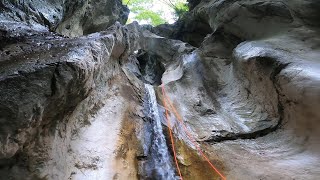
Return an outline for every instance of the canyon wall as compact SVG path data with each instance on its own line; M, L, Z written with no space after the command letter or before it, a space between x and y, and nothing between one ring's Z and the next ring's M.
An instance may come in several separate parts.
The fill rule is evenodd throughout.
M149 121L144 111L145 93L143 83L153 84L157 93L160 112L164 111L162 101L164 97L159 86L162 82L175 108L213 164L229 179L317 179L320 175L320 141L319 137L320 103L320 38L319 34L320 4L315 0L281 0L277 1L259 0L189 0L190 11L173 25L164 24L150 29L135 23L124 25L129 12L118 0L93 0L65 1L59 0L35 1L0 1L0 177L4 179L143 179L140 166L147 157L145 151L147 143L145 139ZM182 174L187 179L205 179L213 176L210 168L197 152L174 116L174 111L170 109L179 163L183 170Z

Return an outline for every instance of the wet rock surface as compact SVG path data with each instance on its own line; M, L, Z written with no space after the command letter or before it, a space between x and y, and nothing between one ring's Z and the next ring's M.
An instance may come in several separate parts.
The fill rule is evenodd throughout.
M319 3L314 0L303 1L293 0L270 1L264 0L240 0L236 1L214 0L190 1L190 12L174 25L164 25L154 28L142 27L135 23L124 26L114 21L125 22L129 11L118 1L106 0L98 1L0 1L0 178L8 179L143 179L139 163L148 158L149 141L148 136L149 121L143 112L145 99L144 83L154 84L161 114L165 111L162 103L163 98L159 84L163 82L169 98L207 156L228 179L317 179L320 175L319 143L320 67ZM169 109L178 152L178 159L185 179L204 179L213 175L202 170L210 168L197 152L174 116L173 110Z
M118 0L104 0L100 1L92 0L88 0L74 1L70 0L65 2L64 9L64 16L62 21L56 29L56 31L64 35L72 37L89 34L92 33L104 30L108 27L112 25L117 21L121 23L121 24L125 24L128 18L129 13L129 9L125 6L122 5L122 1Z
M319 107L319 84L319 63L316 59L319 54L319 33L316 22L310 24L302 19L297 12L307 7L307 2L285 1L202 1L189 14L188 18L177 23L188 25L190 19L195 18L206 22L212 29L213 33L208 34L197 50L184 60L183 73L178 80L168 83L167 87L170 95L185 120L198 136L198 141L211 144L212 156L220 156L230 169L227 177L231 179L296 179L314 179L320 173L316 168L320 163L316 149L320 149L317 143L319 131L310 127L316 126L319 119L319 114L313 107ZM299 175L293 173L300 171ZM304 100L298 98L304 96ZM267 167L260 170L259 167Z
M7 167L18 165L25 158L30 159L27 165L37 169L42 166L47 168L48 173L52 179L62 179L67 178L69 164L64 164L60 162L68 154L72 157L72 152L85 142L78 138L79 131L86 131L84 127L90 126L94 130L93 124L104 122L106 116L112 118L121 118L120 112L114 117L107 114L111 113L105 105L109 101L115 106L123 108L130 100L123 100L131 97L119 95L130 84L126 79L117 59L124 51L126 45L122 43L122 39L114 36L109 32L116 32L119 36L123 30L120 25L116 25L103 35L99 33L90 36L77 39L68 39L53 35L52 40L42 34L38 36L26 37L24 41L4 47L4 51L11 51L12 55L8 57L7 53L1 54L1 103L1 157L6 165L6 159L15 158L16 162ZM56 168L66 169L65 173L54 172ZM93 131L89 137L100 136L97 131ZM124 84L113 85L116 78ZM10 176L5 167L1 173ZM60 164L52 170L48 168L55 164ZM83 155L83 158L91 158L94 153L90 155ZM82 167L81 162L77 162L77 168ZM123 43L132 44L126 38ZM104 136L107 136L107 127ZM46 173L42 168L41 173ZM119 47L115 51L114 46ZM114 124L121 124L120 121ZM88 138L85 132L84 137ZM74 148L71 142L75 143ZM53 162L48 161L53 158Z
M129 12L127 7L122 5L121 0L104 0L100 1L90 0L81 0L77 1L69 0L65 1L55 0L46 1L32 0L21 1L5 0L0 3L0 15L1 19L0 26L2 30L10 29L10 33L17 33L22 30L22 33L32 33L32 30L39 31L44 31L48 30L58 32L61 34L71 37L79 36L104 30L118 21L124 25L127 20Z

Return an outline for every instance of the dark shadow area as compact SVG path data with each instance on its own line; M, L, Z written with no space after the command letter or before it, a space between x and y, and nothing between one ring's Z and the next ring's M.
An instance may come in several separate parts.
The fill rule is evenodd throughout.
M151 84L154 85L160 85L161 83L162 74L163 74L165 70L161 62L161 57L147 52L142 50L139 50L137 56L136 56L139 63L139 69L141 73L141 77L138 77L145 83Z

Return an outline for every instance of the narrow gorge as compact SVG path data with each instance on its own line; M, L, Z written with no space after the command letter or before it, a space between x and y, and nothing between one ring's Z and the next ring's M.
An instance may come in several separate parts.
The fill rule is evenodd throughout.
M189 10L173 24L149 25L140 25L136 22L126 24L130 11L120 0L0 0L0 180L36 180L40 179L57 180L118 180L145 179L173 180L177 179L194 180L216 179L243 180L318 180L320 175L320 2L316 0L188 0Z

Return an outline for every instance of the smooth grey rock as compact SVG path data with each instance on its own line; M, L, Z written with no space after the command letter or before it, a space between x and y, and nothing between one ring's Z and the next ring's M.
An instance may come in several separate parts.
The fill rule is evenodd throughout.
M74 1L70 0L65 3L64 8L64 12L63 21L59 25L56 30L58 32L65 35L72 37L89 34L92 33L104 30L118 21L122 24L125 24L127 20L129 14L129 10L126 6L122 5L122 1L118 0L104 0L100 1L92 0L88 0Z
M106 29L117 20L124 22L127 11L118 1L98 1L1 1L0 10L0 174L3 179L31 179L88 179L137 178L134 163L136 156L145 156L144 139L130 150L137 149L137 155L128 156L132 161L117 157L115 152L126 148L118 144L122 121L127 120L138 127L131 137L141 136L144 116L141 109L143 90L142 76L146 75L149 83L158 84L161 78L169 97L199 144L205 146L209 157L220 160L223 164L223 173L229 179L315 179L320 176L319 142L320 72L319 58L320 50L319 21L317 1L279 0L234 0L190 1L191 12L174 25L162 25L156 28L142 27L135 23L124 26L117 23ZM181 128L171 112L175 135L191 147L195 148ZM69 39L48 30L59 32L68 36L82 36ZM146 59L149 69L145 72L143 66ZM163 97L159 86L157 97ZM139 57L139 50L147 56Z
M236 1L207 1L203 0L190 12L188 18L184 19L167 29L159 27L161 34L166 34L170 37L175 38L172 34L179 34L183 37L183 30L178 29L174 32L174 27L180 23L179 27L185 26L184 30L193 27L192 21L199 20L210 25L212 32L206 36L198 49L190 55L186 55L180 68L183 72L175 76L176 80L167 82L166 87L169 96L187 124L198 138L199 142L211 143L214 156L222 157L224 162L229 169L227 178L234 179L313 179L320 175L316 167L320 164L319 153L319 132L316 125L319 119L319 112L313 108L319 108L319 79L320 75L318 58L320 54L319 46L320 42L318 24L314 19L320 17L314 11L318 5L309 6L317 1L269 1L265 0L249 1L244 0ZM182 132L177 132L182 139L188 142L186 135ZM192 42L195 38L191 40L176 38Z
M0 28L11 33L18 33L19 31L24 34L33 31L54 31L67 36L74 37L92 33L104 30L112 25L117 21L123 24L125 24L127 20L129 12L128 8L122 4L121 0L106 0L102 1L88 0L81 0L77 1L71 0L64 1L58 0L42 1L38 0L16 1L5 0L5 1L0 2Z

